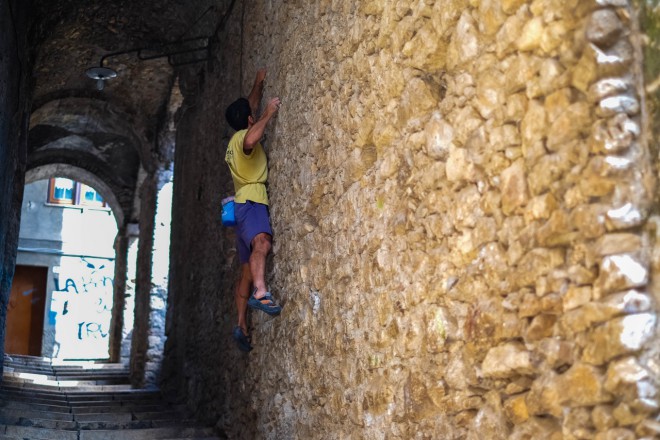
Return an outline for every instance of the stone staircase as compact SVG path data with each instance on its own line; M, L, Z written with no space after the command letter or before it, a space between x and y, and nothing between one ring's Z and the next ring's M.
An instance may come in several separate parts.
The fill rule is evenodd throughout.
M128 371L124 365L87 362L71 362L24 356L6 355L4 361L5 368L0 389L0 440L19 439L42 440L124 440L179 439L218 440L212 428L200 427L195 421L187 418L185 407L167 404L158 390L131 389L128 379Z

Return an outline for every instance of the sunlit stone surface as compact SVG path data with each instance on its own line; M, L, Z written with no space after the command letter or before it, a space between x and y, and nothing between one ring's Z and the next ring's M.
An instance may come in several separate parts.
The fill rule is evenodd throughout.
M191 158L198 150L210 161L222 161L217 141L227 135L217 126L221 109L242 89L249 89L256 67L270 67L265 96L282 95L282 111L267 133L274 242L267 279L285 311L277 320L254 314L251 325L255 349L246 359L236 352L229 337L234 317L231 289L235 266L209 267L203 257L233 250L233 233L217 229L223 244L175 258L178 273L194 276L199 288L179 292L179 307L214 317L217 327L210 330L196 321L171 333L169 343L187 354L211 340L220 348L209 357L203 349L185 360L190 377L169 379L185 381L190 400L204 413L212 395L230 411L217 424L236 438L431 439L623 439L660 437L656 391L660 377L657 320L660 260L657 239L657 149L649 131L657 121L649 113L642 69L638 7L625 0L352 1L274 2L260 0L245 3L245 27L221 36L225 44L243 48L243 63L227 73L202 78L204 95L187 109L177 150L187 161L180 176L197 189L198 170L206 165ZM196 197L192 191L184 229L189 237L209 226L198 220L223 194ZM214 188L230 189L229 181L216 176ZM239 61L222 51L222 59Z

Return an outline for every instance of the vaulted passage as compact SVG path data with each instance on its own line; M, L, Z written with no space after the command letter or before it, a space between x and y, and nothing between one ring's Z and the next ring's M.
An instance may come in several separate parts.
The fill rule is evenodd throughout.
M530 439L627 439L660 437L660 378L657 202L660 11L656 1L610 0L320 0L315 2L254 0L78 1L2 0L0 18L0 341L6 340L8 305L14 273L23 278L19 229L25 185L60 176L95 188L116 220L112 313L108 331L109 361L125 366L134 389L158 387L164 399L181 404L218 438L245 439ZM261 141L268 160L268 199L273 241L265 266L265 283L284 310L276 317L249 311L247 325L253 351L241 351L232 337L236 323L235 288L241 274L235 228L221 226L220 202L235 192L225 153L234 133L224 117L228 104L249 94L262 67L267 69L260 111L276 96L282 105L267 124Z

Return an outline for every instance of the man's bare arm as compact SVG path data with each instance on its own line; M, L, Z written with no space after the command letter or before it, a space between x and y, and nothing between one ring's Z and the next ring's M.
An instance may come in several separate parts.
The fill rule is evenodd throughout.
M253 86L251 91L248 97L248 101L253 115L257 114L258 109L263 93L264 83L266 75L266 69L258 69Z
M268 122L277 112L280 106L280 99L276 97L271 99L268 103L264 112L260 119L249 128L245 136L243 143L243 149L246 154L250 154L252 150L261 139L263 135Z

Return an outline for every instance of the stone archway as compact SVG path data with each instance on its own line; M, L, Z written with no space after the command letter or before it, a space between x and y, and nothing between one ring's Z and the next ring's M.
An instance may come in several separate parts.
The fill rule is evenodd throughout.
M129 115L104 101L90 98L69 97L48 101L33 111L30 120L30 127L28 139L28 170L60 164L58 171L70 172L96 183L99 189L107 188L105 197L112 195L115 213L122 212L118 217L119 227L135 218L137 214L134 208L140 168L145 167L141 147L147 142L136 134L131 125ZM49 172L51 168L44 168L45 172Z
M63 177L86 184L93 188L99 193L110 208L117 225L118 233L114 240L115 258L113 285L113 301L112 316L109 331L109 351L111 360L119 361L120 346L125 343L121 335L131 334L124 327L124 323L134 321L130 317L133 313L133 307L126 307L126 294L127 272L130 270L135 271L135 262L127 258L129 240L126 233L125 220L130 216L130 212L126 212L113 189L106 181L95 174L83 168L63 163L52 163L31 168L26 172L25 185L41 180L57 177Z
M132 331L124 328L124 323L132 323L133 306L126 307L127 272L136 272L137 261L128 259L129 250L136 240L127 230L127 224L133 224L132 231L137 226L140 208L140 193L138 189L143 179L141 172L144 163L142 151L146 141L136 134L129 115L115 105L94 97L60 96L48 101L41 99L40 106L33 111L30 120L26 183L54 176L69 178L89 185L98 191L111 208L117 223L118 233L114 242L115 262L112 317L109 331L110 360L119 361L124 343Z

